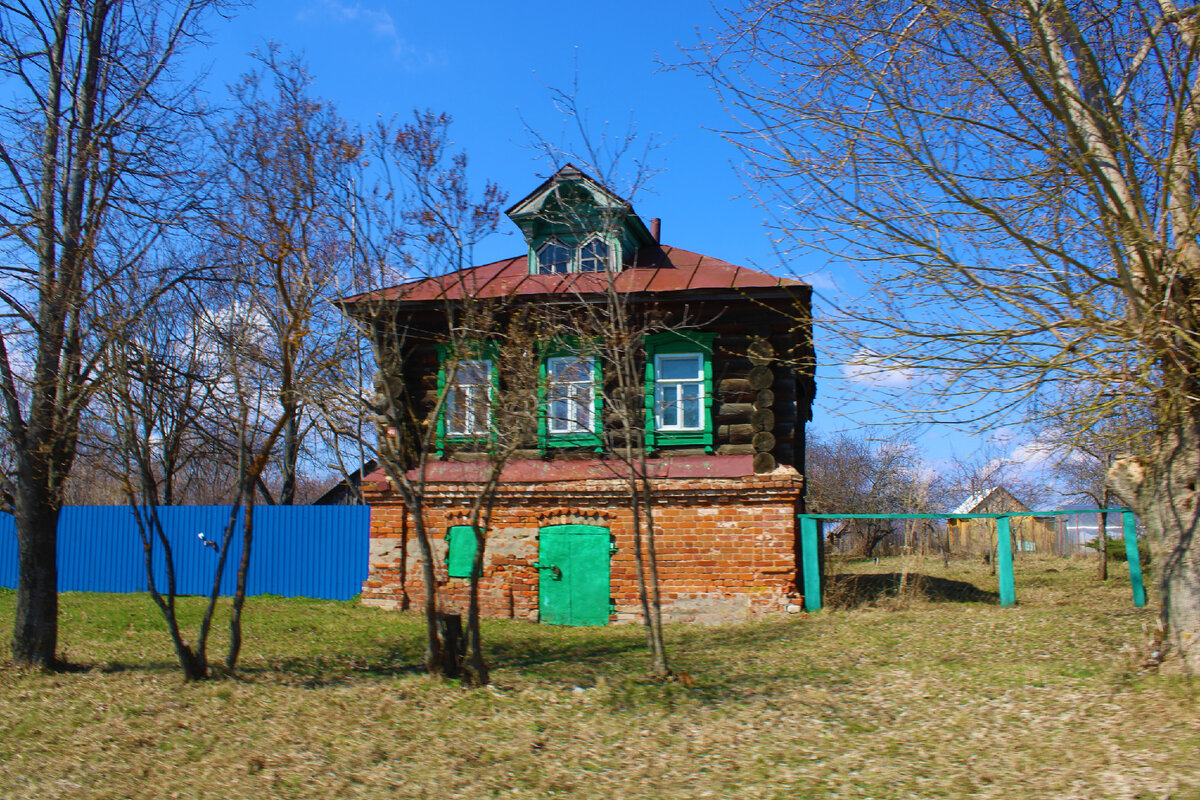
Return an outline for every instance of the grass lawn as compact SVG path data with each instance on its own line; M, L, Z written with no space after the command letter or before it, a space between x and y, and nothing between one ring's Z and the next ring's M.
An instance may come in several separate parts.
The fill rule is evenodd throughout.
M1017 608L1003 609L979 593L996 592L995 580L976 562L924 563L900 559L838 567L844 572L921 573L981 590L939 603L913 596L736 626L669 628L670 654L693 685L648 683L643 635L636 625L574 630L495 620L485 627L495 686L473 691L431 680L417 670L422 648L420 618L335 602L254 598L248 601L243 667L237 676L199 684L182 684L158 613L146 595L65 594L61 601L61 653L84 670L63 674L26 673L0 662L0 798L74 798L732 798L1200 798L1200 687L1182 677L1140 668L1156 611L1133 608L1124 565L1114 564L1105 587L1092 578L1092 563L1024 557L1017 559ZM0 591L0 629L11 630L14 593ZM187 599L188 613L198 615L199 601Z

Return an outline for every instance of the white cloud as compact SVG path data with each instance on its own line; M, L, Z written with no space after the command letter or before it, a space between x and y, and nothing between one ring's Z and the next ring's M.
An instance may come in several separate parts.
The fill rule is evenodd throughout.
M1039 470L1047 466L1051 460L1052 451L1043 443L1034 440L1019 444L1015 447L1010 456L1011 461L1022 466L1025 471Z
M917 379L917 372L912 368L899 361L891 360L869 350L864 349L859 351L841 367L842 374L849 382L884 388L902 388L914 384Z
M841 287L835 276L828 270L819 270L801 275L800 279L806 282L816 290L831 291L840 291Z
M365 26L371 35L387 44L394 59L412 55L417 51L400 36L394 18L386 8L372 8L364 5L360 2L344 3L337 0L317 0L297 12L297 19L304 20L314 19L331 20L338 23Z

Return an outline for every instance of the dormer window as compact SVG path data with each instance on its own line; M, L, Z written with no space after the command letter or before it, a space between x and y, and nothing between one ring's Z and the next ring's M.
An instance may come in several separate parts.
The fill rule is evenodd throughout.
M549 275L581 272L588 273L605 272L609 270L611 248L605 240L598 236L593 236L578 247L569 247L555 239L551 239L536 251L536 274Z
M609 261L609 247L601 238L592 238L580 248L580 272L607 272Z
M565 274L569 272L572 258L571 250L555 240L551 240L538 250L537 256L538 266L537 274Z
M556 275L617 272L634 265L638 252L657 247L657 240L628 202L572 165L566 164L529 195L508 209L506 213L520 228L528 247L526 260L531 275Z

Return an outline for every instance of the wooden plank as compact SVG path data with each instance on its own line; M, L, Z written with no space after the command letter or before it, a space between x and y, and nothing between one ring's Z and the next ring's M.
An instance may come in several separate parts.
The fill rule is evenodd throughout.
M719 382L716 394L719 401L730 403L751 403L755 397L755 390L750 388L749 381L743 378L727 378Z

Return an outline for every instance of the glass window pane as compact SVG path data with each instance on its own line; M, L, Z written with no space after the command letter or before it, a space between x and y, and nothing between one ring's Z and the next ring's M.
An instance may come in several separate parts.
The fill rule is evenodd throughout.
M598 239L592 239L581 248L580 257L580 268L582 272L601 272L607 270L609 249L606 243Z
M459 364L455 373L455 384L460 385L478 385L487 383L490 371L490 362L474 361L464 361Z
M446 415L447 431L453 434L464 433L465 417L465 405L461 396L462 392L456 387L451 387L446 398Z
M594 382L594 359L590 357L556 357L547 360L548 425L550 433L578 433L591 432L594 428L593 420Z
M555 432L565 432L569 430L569 402L567 398L563 397L554 400L550 406L550 429Z
M557 242L549 242L538 251L538 274L566 274L569 270L570 258L571 254L569 249Z
M663 431L698 431L704 428L704 410L703 399L706 393L704 386L704 355L696 353L658 355L655 360L656 374L656 426Z
M702 364L701 357L697 354L688 354L684 355L658 356L659 380L698 380L702 377L701 372Z
M591 358L560 357L549 359L548 366L549 379L553 382L591 382L593 375L593 363Z
M691 397L685 390L682 403L683 419L683 427L688 428L698 428L701 426L700 419L700 405L698 393L691 393ZM684 389L697 388L693 386L683 386Z
M461 361L452 368L451 382L447 387L445 420L447 432L454 435L466 435L487 433L490 421L491 362L487 360Z
M658 409L659 425L665 428L676 427L678 423L678 411L676 391L677 387L673 385L659 386Z

